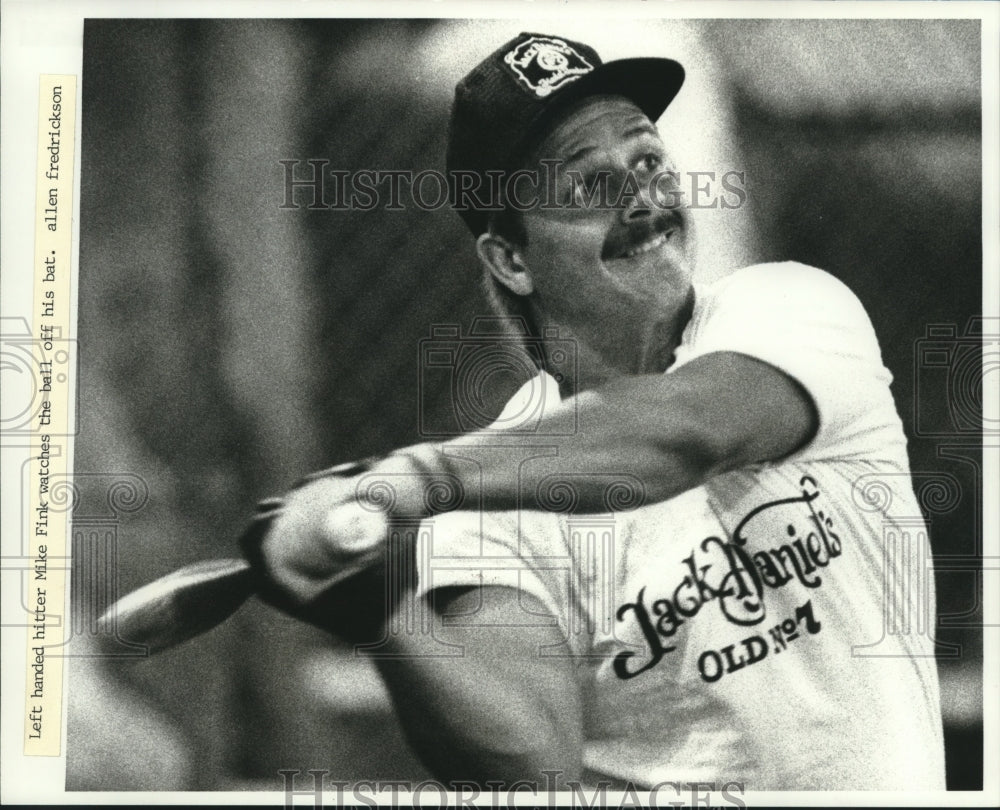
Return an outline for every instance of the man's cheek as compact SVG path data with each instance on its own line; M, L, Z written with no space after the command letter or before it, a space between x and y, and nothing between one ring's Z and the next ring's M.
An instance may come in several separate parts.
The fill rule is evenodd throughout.
M550 295L557 293L565 299L583 297L586 291L593 288L600 283L602 275L599 259L583 245L562 245L555 248L556 253L550 253L540 273L536 270L536 277L544 284Z
M568 216L565 221L539 221L534 234L529 231L529 246L537 246L539 254L543 254L548 263L557 266L561 265L567 270L599 265L607 230L592 222L579 222Z

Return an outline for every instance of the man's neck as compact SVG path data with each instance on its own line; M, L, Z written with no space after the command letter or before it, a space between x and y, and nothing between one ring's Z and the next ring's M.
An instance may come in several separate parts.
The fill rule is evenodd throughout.
M590 324L576 330L536 312L535 317L542 334L556 334L558 338L544 342L546 371L556 378L563 398L597 387L616 377L662 373L670 367L694 308L694 287L672 307L662 307L642 314L618 329L601 329L601 324Z

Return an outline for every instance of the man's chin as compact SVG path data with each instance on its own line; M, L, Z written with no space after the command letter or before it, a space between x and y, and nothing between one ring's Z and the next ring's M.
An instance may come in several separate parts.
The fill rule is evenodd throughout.
M674 257L659 257L658 261L637 262L633 259L614 259L603 263L607 273L623 285L649 299L666 302L686 296L691 287L692 269L686 260L679 261Z

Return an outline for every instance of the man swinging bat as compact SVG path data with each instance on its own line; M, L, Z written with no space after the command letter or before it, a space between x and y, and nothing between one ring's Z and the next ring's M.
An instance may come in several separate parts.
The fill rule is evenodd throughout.
M243 543L266 600L361 643L379 642L377 660L411 744L438 778L511 783L556 770L562 779L655 786L666 781L742 781L747 789L944 789L943 743L933 641L926 633L893 631L889 616L934 616L933 571L916 566L930 555L900 553L890 541L896 517L918 518L902 431L872 326L859 302L843 284L821 270L789 262L741 268L710 287L692 284L693 233L668 179L675 168L654 125L684 83L682 66L666 58L602 62L592 48L557 36L525 32L487 57L458 85L449 130L448 169L465 177L556 168L550 204L462 207L498 311L521 318L535 337L556 334L576 346L577 363L569 369L543 349L539 373L507 407L528 417L438 444L423 444L309 480L264 511ZM435 620L432 632L385 633L386 622L417 604L428 606ZM416 544L385 542L391 523L423 521ZM889 491L892 508L876 509L857 493L870 480ZM435 485L455 495L443 510L426 496ZM396 575L414 560L426 561L417 577Z

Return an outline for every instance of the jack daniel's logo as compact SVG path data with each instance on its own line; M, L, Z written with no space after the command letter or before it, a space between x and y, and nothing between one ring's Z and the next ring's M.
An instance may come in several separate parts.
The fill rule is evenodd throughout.
M750 626L763 622L766 615L764 588L778 589L793 581L811 589L822 585L821 570L842 553L842 545L830 517L813 504L821 494L816 481L808 475L800 480L801 496L777 500L760 505L747 514L734 530L731 541L713 536L706 538L682 560L689 571L676 586L661 596L649 598L643 586L634 601L621 605L616 612L616 619L624 622L630 615L639 626L648 649L648 659L637 666L632 660L638 654L630 650L617 653L613 668L620 679L631 678L655 666L665 654L677 648L669 640L707 604L715 601L726 620L735 625ZM753 552L748 547L748 540L761 516L780 507L806 506L786 524L787 540L775 547L773 538L756 535Z

